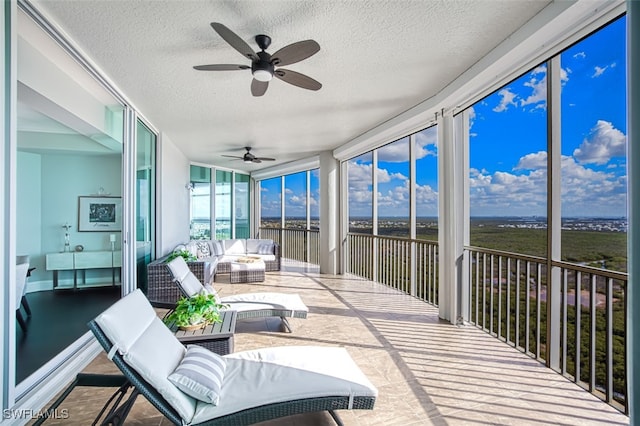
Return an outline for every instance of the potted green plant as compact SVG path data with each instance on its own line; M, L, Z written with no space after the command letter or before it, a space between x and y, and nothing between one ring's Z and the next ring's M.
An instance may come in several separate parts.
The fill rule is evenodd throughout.
M192 261L196 261L197 259L198 258L189 251L184 249L180 250L177 250L168 255L166 261L167 263L179 256L183 257L187 262Z
M183 297L179 299L173 311L168 314L164 319L165 324L170 325L174 325L183 330L192 330L205 327L207 325L212 324L221 320L220 310L227 306L218 302L214 294L198 294L192 297Z

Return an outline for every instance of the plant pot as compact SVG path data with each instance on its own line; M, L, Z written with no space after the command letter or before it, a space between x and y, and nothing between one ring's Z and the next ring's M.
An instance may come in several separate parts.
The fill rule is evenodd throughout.
M181 326L177 327L181 330L188 331L193 331L204 328L207 325L205 324L207 323L203 322L198 324L194 324L183 326Z

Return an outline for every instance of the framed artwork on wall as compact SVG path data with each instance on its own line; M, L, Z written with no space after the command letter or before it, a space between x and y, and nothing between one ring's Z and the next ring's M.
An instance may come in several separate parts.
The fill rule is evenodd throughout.
M83 232L89 231L93 232L100 231L121 231L122 227L122 201L121 197L100 196L79 196L78 225L78 231Z

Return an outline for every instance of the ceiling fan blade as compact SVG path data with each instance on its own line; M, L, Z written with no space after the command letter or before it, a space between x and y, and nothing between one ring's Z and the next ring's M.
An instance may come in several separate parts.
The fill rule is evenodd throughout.
M253 78L251 85L251 92L253 96L258 97L264 95L268 88L269 82L264 82L254 79Z
M313 40L305 40L291 44L280 49L272 55L272 61L274 65L281 66L292 64L303 60L317 53L320 49L319 44Z
M262 161L275 161L275 159L274 158L260 157L255 158Z
M204 71L226 71L241 70L250 69L250 66L233 64L213 64L209 65L200 65L192 67L197 70Z
M274 72L274 76L288 83L305 89L312 90L319 90L322 86L322 84L315 80L303 74L299 73L289 70L282 69L278 69Z
M222 24L213 22L209 25L230 45L244 56L252 60L258 60L257 56L253 49L243 40L231 30Z
M224 154L220 156L225 157L237 159L243 159L243 157L236 156L230 155L224 155Z
M254 158L252 161L252 163L260 163L262 162L260 158Z

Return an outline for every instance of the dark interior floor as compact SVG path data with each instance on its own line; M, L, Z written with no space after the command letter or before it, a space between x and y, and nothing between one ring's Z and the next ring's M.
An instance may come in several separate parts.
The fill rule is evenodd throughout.
M22 314L27 320L27 333L23 332L16 322L17 351L16 362L16 383L19 383L88 331L86 323L120 298L120 286L108 286L88 289L47 291L30 293L26 296L32 312L31 317L27 318L23 309Z

